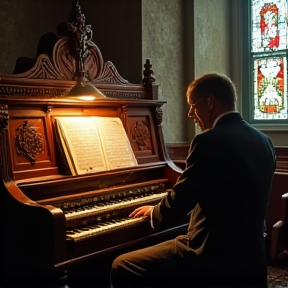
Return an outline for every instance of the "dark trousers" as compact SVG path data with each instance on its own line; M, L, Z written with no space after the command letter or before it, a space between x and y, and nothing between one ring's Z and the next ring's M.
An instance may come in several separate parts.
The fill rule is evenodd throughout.
M226 271L222 264L210 266L209 262L204 263L189 246L189 242L187 240L187 236L178 236L177 238L146 248L133 251L119 256L113 262L110 277L111 288L130 288L147 287L151 288L156 287L160 288L203 287L248 287L255 287L259 288L267 287L266 278L259 281L252 274L245 279L245 266L243 271L235 271L229 272L229 263Z
M193 269L190 268L194 261L192 260L196 257L193 251L186 246L187 240L187 236L180 236L175 239L166 241L157 245L134 251L121 255L115 259L112 265L110 280L113 288L135 287L181 287L182 278L192 277ZM190 274L187 273L187 268L189 267Z

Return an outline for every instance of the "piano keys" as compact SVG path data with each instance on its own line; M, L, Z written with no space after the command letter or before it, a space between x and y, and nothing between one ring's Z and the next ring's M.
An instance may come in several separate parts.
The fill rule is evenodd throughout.
M76 242L92 237L96 237L112 230L116 230L136 224L148 219L135 219L127 217L134 209L143 205L150 205L158 203L169 191L165 188L166 179L156 179L156 180L128 185L124 185L116 189L103 191L90 191L84 198L82 192L78 197L74 193L73 198L70 194L68 198L56 198L41 200L38 201L39 204L52 205L61 209L65 215L66 223L66 240L72 240Z

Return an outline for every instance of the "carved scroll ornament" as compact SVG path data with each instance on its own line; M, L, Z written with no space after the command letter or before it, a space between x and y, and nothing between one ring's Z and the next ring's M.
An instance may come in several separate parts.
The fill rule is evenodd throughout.
M43 139L42 135L39 133L37 133L38 127L33 126L28 124L28 121L24 121L22 125L19 126L16 130L16 136L15 140L16 150L18 154L22 154L29 160L31 164L35 164L35 161L37 154L42 153L44 152L44 148Z

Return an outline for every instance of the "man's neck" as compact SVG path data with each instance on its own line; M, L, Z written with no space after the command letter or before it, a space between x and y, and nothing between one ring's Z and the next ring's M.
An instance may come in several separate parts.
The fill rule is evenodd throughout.
M234 110L228 110L230 111L226 111L222 113L217 117L216 118L213 123L212 128L214 128L219 120L219 119L228 114L233 113L238 113L238 111Z

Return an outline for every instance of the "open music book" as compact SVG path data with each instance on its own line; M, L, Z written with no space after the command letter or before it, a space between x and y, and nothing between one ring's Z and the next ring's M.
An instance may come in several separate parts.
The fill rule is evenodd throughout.
M121 120L116 117L96 117L92 116L86 117L64 117L55 117L58 142L59 142L62 153L65 157L71 174L76 175L106 171L126 167L137 166L138 164L132 149Z

